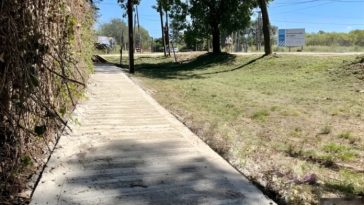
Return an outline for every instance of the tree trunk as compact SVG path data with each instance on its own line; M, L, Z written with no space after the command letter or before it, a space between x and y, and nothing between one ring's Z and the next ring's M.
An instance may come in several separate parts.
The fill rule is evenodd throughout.
M177 59L174 47L173 42L173 38L171 42L171 48L172 46L174 57L176 63L177 61Z
M120 48L120 65L122 65L122 57L124 42L124 31L122 30L121 38L120 41L121 39Z
M168 15L168 11L166 10L165 9L166 17L166 35L165 35L167 46L168 44L168 54L170 57L171 53L170 48L172 46L170 46L169 31Z
M271 40L270 35L270 24L266 0L259 0L259 4L262 14L263 27L264 43L265 55L269 55L272 54Z
M128 0L127 6L128 20L128 26L129 44L129 71L130 73L134 73L134 47L133 30L133 0Z
M212 26L212 32L213 53L221 53L220 42L220 31L218 25L219 24L215 24L213 25Z
M209 42L210 44L209 39L209 38L206 39L207 43L207 52L210 52L210 47Z
M161 26L162 36L162 40L163 46L164 56L166 56L166 44L164 35L164 31L163 18L163 12L161 7L162 7L160 3L159 4L159 10L160 16Z

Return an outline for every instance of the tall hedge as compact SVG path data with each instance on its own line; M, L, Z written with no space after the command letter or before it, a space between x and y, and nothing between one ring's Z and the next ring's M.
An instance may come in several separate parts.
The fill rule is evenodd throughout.
M77 101L82 95L88 76L92 70L91 56L93 47L93 39L92 26L94 22L94 8L91 1L87 0L0 0L0 192L0 204L7 202L12 203L24 196L20 194L26 187L27 181L44 163L44 156L49 152L50 146L56 142L58 132L65 127L68 116Z

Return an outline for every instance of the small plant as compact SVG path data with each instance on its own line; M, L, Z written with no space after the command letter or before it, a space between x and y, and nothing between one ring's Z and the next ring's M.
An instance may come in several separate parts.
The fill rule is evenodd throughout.
M269 109L273 112L279 110L279 106L273 106Z
M345 147L342 145L337 144L333 143L332 143L325 145L323 148L324 151L326 152L333 153L337 153L341 152L345 150Z
M357 153L353 151L350 147L334 143L331 143L326 145L321 149L327 153L331 154L333 157L338 158L345 161L352 160L356 158L357 157Z
M297 138L301 137L302 136L302 132L303 132L301 128L297 127L292 131L290 132L290 136Z
M352 138L351 132L345 132L341 133L337 136L340 138L344 139L348 139Z
M346 194L346 195L351 196L361 193L363 193L364 189L362 185L364 182L364 178L363 178L361 173L359 173L345 169L339 170L340 180L329 180L325 182L325 185L329 188L333 190L336 190Z
M361 139L354 137L350 131L345 131L347 132L343 132L338 135L339 138L349 140L350 143L353 144L357 141Z
M260 110L262 111L258 111L254 113L251 117L252 119L264 121L266 118L267 117L269 116L269 112L266 110Z
M296 146L289 144L287 151L286 151L289 156L294 157L299 157L303 155L303 153L302 148L300 148Z
M23 167L25 167L29 166L33 164L33 162L30 156L26 155L22 156L20 160L21 160L21 163Z
M319 133L319 134L326 135L331 133L331 127L327 125L321 129Z
M280 113L284 116L294 116L296 117L300 116L300 112L297 110L290 108L286 108Z

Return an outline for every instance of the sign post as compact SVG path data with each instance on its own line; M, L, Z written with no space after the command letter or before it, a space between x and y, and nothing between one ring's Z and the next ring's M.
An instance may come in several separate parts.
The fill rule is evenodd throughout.
M291 47L303 47L305 44L305 29L279 29L278 32L278 46L281 47L288 47L290 51Z

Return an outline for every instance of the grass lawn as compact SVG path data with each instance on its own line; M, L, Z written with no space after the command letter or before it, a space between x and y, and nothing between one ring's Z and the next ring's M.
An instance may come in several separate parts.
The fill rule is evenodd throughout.
M293 56L286 55L261 58L257 56L236 56L225 54L217 55L205 54L197 57L187 56L178 56L184 61L175 65L172 58L156 57L141 57L136 60L136 73L134 79L155 97L159 102L173 113L218 152L249 177L267 189L275 191L278 196L291 204L318 203L319 197L356 196L364 194L364 82L344 68L344 61L351 61L356 57L348 56L335 57ZM116 56L107 58L111 61L119 62Z

